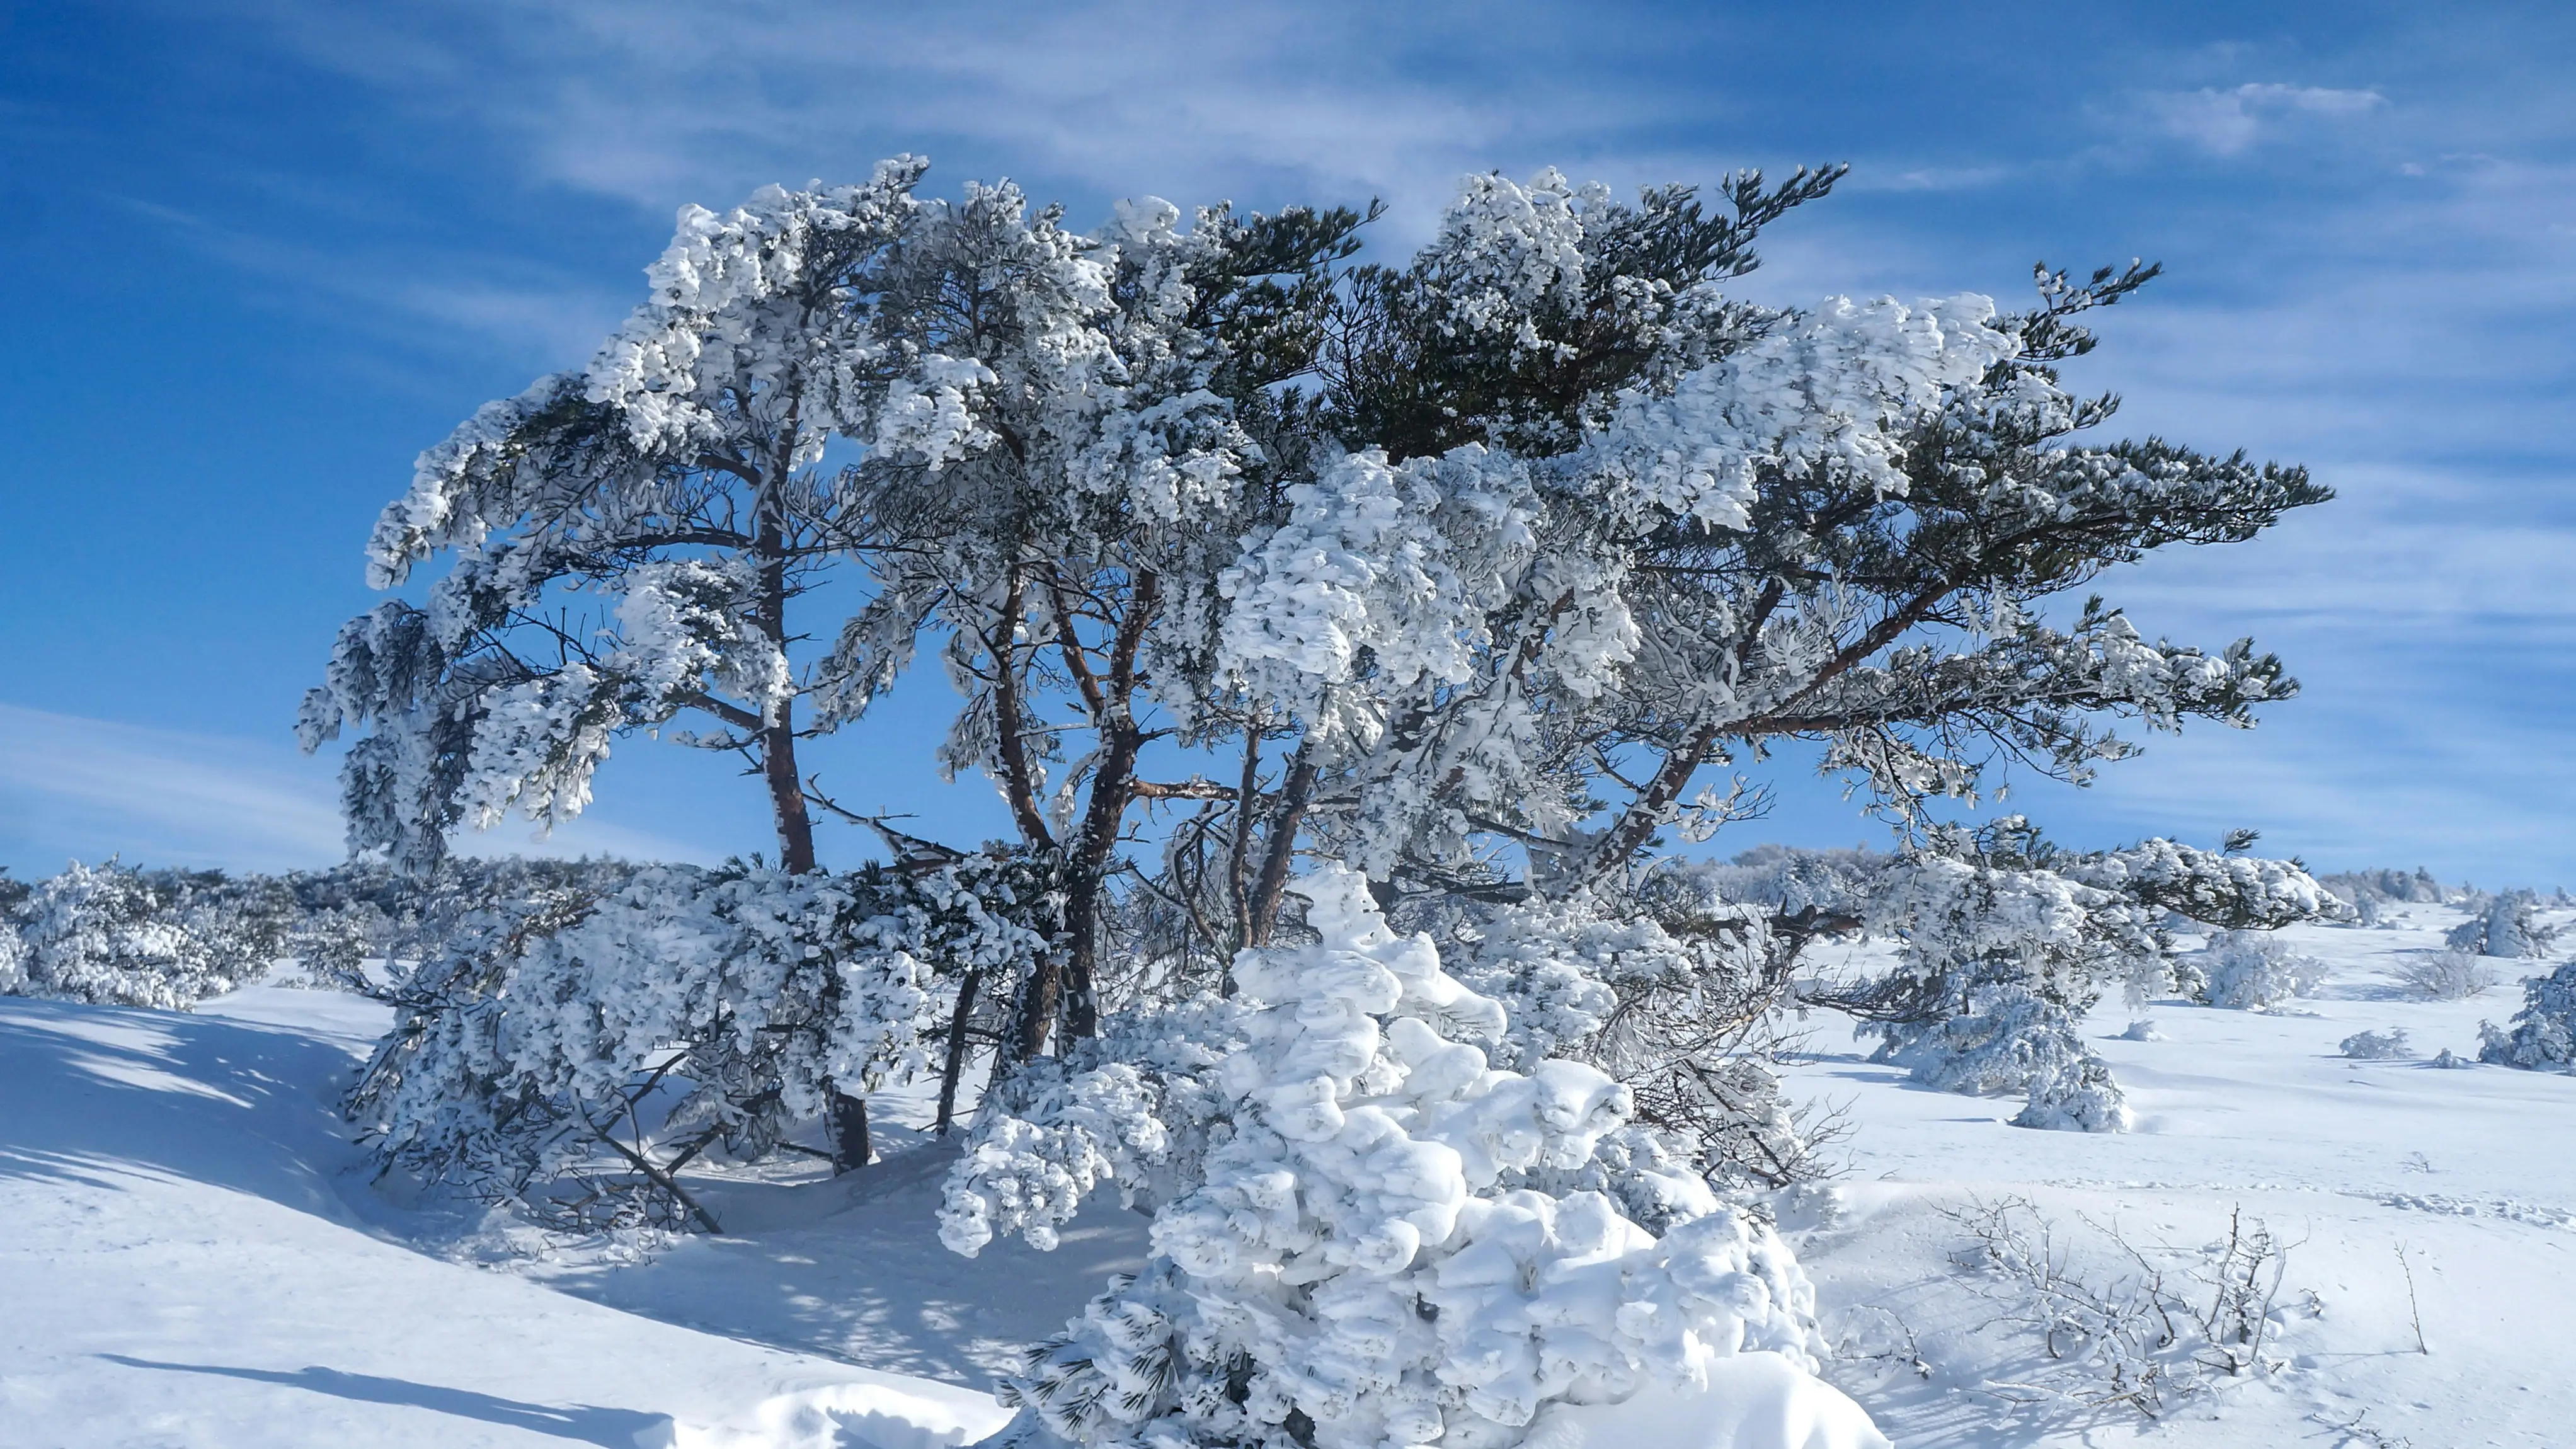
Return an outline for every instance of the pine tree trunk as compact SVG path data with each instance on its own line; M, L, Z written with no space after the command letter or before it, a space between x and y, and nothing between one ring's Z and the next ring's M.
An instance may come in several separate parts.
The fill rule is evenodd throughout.
M791 702L780 702L775 722L761 730L763 773L772 800L780 869L791 875L810 873L817 865L811 821L797 768Z
M867 1166L873 1156L867 1104L865 1097L842 1093L835 1088L831 1092L830 1120L833 1164L836 1174L846 1173Z

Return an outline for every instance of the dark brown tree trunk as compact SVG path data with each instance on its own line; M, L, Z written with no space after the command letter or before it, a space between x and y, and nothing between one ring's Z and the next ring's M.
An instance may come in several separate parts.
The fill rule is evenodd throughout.
M810 873L816 866L812 829L796 761L792 702L781 699L758 733L764 779L771 797L781 869L790 874ZM784 523L770 488L762 490L754 547L760 583L756 622L772 643L783 649L789 637L784 617L787 599L787 542Z
M1059 1004L1061 988L1061 961L1053 950L1041 955L1036 962L1015 1023L1012 1042L1014 1055L1018 1060L1033 1060L1043 1051L1051 1034Z
M1248 912L1252 946L1268 944L1295 853L1295 842L1319 776L1310 745L1301 747L1294 756L1270 825L1264 858Z
M781 870L793 875L811 872L817 865L811 821L796 763L792 705L784 700L777 707L776 721L761 730L763 774L772 801Z
M965 1057L968 1025L981 982L982 968L969 968L961 984L959 998L950 1023L934 1131L943 1136L950 1131Z
M832 1145L832 1161L836 1173L846 1173L867 1166L873 1156L867 1104L865 1097L844 1093L832 1088L829 1113Z

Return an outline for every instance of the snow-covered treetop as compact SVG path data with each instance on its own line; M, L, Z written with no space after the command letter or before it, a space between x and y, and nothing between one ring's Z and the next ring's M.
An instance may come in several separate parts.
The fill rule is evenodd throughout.
M2296 687L2271 655L2153 641L2115 607L2051 608L2105 567L2172 544L2238 541L2327 493L2300 473L2166 444L2086 442L2114 405L2068 391L2057 371L2092 345L2076 318L2133 292L2155 269L2042 279L2036 307L2009 313L1975 292L1921 301L1833 297L1786 311L1729 299L1761 227L1829 190L1838 170L1613 197L1560 176L1468 178L1428 247L1403 266L1355 262L1360 213L1123 203L1087 234L1005 183L922 199L923 162L898 157L857 187L764 190L732 213L685 210L644 303L589 364L487 408L429 454L370 545L379 584L446 556L421 602L393 601L347 626L301 727L307 747L366 724L345 770L354 842L434 860L453 825L577 813L597 764L622 732L702 718L695 742L742 752L766 781L790 870L814 860L798 738L858 722L928 647L962 700L938 764L994 780L1027 848L1064 856L1072 955L1021 1037L1030 1052L1059 1010L1080 1034L1098 1015L1089 954L1117 851L1139 826L1191 842L1160 889L1224 952L1267 937L1297 856L1340 858L1397 894L1497 887L1565 893L1623 875L1666 827L1703 835L1729 816L1698 776L1799 736L1880 806L1921 827L1928 796L1977 796L1998 756L2075 780L2132 750L2109 722L2249 721ZM854 574L855 613L790 622L832 569Z

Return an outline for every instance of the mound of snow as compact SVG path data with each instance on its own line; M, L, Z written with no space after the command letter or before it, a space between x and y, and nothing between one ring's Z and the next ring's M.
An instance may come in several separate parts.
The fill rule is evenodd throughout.
M1774 1352L1752 1351L1703 1362L1704 1384L1655 1382L1615 1405L1561 1406L1535 1424L1526 1449L1890 1449L1890 1442L1851 1399Z

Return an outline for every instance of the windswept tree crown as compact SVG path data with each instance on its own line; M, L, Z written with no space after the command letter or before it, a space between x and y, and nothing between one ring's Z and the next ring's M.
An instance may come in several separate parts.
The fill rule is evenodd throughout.
M1032 987L1022 1044L1091 1029L1099 904L1138 838L1162 844L1160 866L1131 868L1188 928L1223 950L1266 938L1298 853L1348 862L1390 902L1410 894L1564 894L1622 877L1668 828L1699 838L1749 809L1759 786L1701 779L1795 737L1902 820L1981 789L1999 757L2074 780L2130 750L2110 721L2250 720L2295 687L2273 655L2152 640L2100 599L2049 615L2048 601L2156 548L2243 540L2329 493L2300 471L2164 441L2090 442L2117 402L2070 392L2058 369L2094 346L2081 314L2127 297L2157 269L2040 274L2036 302L2012 312L1977 294L1762 307L1728 295L1762 227L1830 190L1840 168L1615 197L1557 176L1468 178L1432 241L1402 266L1358 260L1367 211L1124 204L1087 234L1006 183L927 200L918 158L896 158L861 186L762 191L728 214L686 208L644 303L589 363L487 407L427 454L369 544L371 579L390 588L432 558L449 561L418 601L392 600L346 625L300 727L307 748L362 725L344 768L352 844L430 863L458 824L576 815L618 734L697 720L693 742L741 753L767 785L788 870L815 864L809 808L839 808L795 760L800 741L856 722L928 650L963 699L938 761L996 782L1026 848L1059 861L1067 899L1064 977Z

